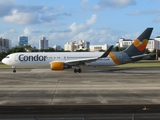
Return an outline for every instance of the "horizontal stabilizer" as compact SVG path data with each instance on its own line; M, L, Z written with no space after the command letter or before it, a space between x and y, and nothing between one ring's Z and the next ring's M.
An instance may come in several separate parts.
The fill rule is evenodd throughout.
M133 56L130 58L137 58L149 56L155 55L155 53L151 53L149 54L145 54Z

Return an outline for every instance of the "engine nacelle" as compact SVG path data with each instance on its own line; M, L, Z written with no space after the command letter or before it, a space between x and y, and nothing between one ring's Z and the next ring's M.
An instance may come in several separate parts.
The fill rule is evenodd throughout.
M51 62L51 70L63 70L68 68L72 68L72 66L64 64L64 62Z

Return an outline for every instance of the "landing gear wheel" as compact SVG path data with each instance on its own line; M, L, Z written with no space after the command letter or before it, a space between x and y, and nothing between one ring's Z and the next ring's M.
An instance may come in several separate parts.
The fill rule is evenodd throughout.
M81 73L81 69L78 69L78 72Z
M74 73L77 73L77 69L74 69Z
M80 68L78 69L74 69L74 73L78 73L76 72L81 73L81 69Z
M14 73L16 73L16 66L12 66L13 72Z
M16 73L16 71L17 70L13 69L13 73Z

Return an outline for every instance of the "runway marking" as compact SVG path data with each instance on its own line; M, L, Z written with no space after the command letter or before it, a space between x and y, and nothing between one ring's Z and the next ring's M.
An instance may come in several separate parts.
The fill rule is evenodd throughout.
M53 103L53 101L55 97L58 86L59 82L59 78L56 83L56 86L53 93L52 92L52 96L50 104L51 106Z
M96 94L101 100L103 104L107 104L108 102L105 100L103 98L96 90L98 90L93 87L95 86L91 86L93 85L87 81L85 82L88 83L90 87Z

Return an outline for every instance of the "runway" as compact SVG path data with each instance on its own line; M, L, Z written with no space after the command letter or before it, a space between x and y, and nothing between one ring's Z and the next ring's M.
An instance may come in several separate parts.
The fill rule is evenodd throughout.
M73 69L69 69L64 71L52 71L49 69L17 69L17 73L12 73L12 69L0 69L0 105L124 105L153 104L160 104L160 81L159 76L160 72L160 68L156 67L136 68L117 68L115 67L111 68L107 68L96 67L98 68L90 67L82 67L83 73L73 73Z
M59 120L64 119L71 120L75 119L80 120L97 120L101 119L116 120L150 120L148 119L156 120L160 120L160 113L159 115L160 107L160 78L159 80L160 68L158 67L138 67L134 68L110 67L111 68L105 67L82 67L82 73L74 73L72 69L61 71L52 71L49 69L29 69L31 68L23 69L17 69L17 73L12 73L12 69L0 69L0 120L11 120L15 119L22 120L34 120L32 119L41 120L48 120L52 119Z

